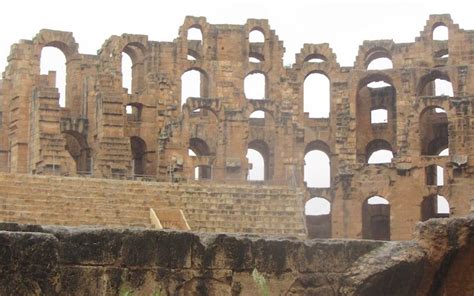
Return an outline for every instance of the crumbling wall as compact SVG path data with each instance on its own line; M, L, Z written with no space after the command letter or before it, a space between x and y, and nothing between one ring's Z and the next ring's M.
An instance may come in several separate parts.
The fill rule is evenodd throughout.
M448 15L432 15L414 42L398 44L391 40L363 41L352 67L341 67L329 44L304 44L293 65L283 66L284 45L266 20L249 19L244 25L213 25L202 17L186 17L176 39L171 42L150 41L147 36L127 34L108 38L95 56L80 54L72 33L43 29L31 40L23 40L13 45L0 87L2 122L0 129L0 166L5 172L38 174L85 175L102 178L143 179L157 181L183 182L197 178L204 182L245 184L251 166L246 157L247 149L259 150L265 161L265 183L300 187L307 199L320 196L331 203L330 230L332 237L370 238L363 221L372 221L364 209L370 197L381 196L390 203L389 212L380 220L389 225L384 237L395 239L409 239L417 221L440 216L432 199L441 194L449 203L449 212L441 215L461 216L468 213L472 202L472 128L470 122L474 89L471 72L473 63L473 32L460 29ZM304 108L304 80L312 73L324 74L330 81L330 112L328 118L311 118ZM61 108L55 86L55 73L40 75L41 50L48 45L60 49L66 58L66 104ZM330 159L330 188L313 188L304 183L305 154L315 149L324 152ZM257 72L265 77L264 98L248 98L244 90L245 78ZM182 98L182 75L193 70L200 74L200 93L198 97ZM122 55L128 55L132 61L132 88L123 88ZM390 163L368 164L371 154L381 149L392 151L393 157ZM370 70L369 64L379 58L391 59L393 68ZM437 94L435 85L438 78L452 84L452 94ZM387 111L387 122L372 124L371 112L377 108ZM449 35L447 40L433 40L433 33L438 26L446 26ZM436 165L444 169L444 184L434 184ZM188 40L188 29L199 29L203 40ZM251 42L249 36L254 30L263 34L263 42ZM265 111L265 118L249 118L254 111ZM370 87L372 82L385 82L387 86L380 88ZM438 154L449 147L449 156ZM190 148L197 156L190 155Z
M284 238L267 238L255 236L235 236L223 234L195 234L191 233L143 230L69 228L11 224L2 224L0 234L0 293L7 295L115 295L132 291L135 295L151 295L158 292L163 295L263 295L252 274L256 269L264 278L270 295L472 295L474 288L471 278L474 271L474 219L466 218L431 220L420 225L415 240L400 242L381 242L366 240L299 240Z

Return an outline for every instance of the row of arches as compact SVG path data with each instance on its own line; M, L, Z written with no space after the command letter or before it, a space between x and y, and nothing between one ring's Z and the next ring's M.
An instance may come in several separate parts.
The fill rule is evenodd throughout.
M329 79L325 74L319 73L310 73L305 79L303 89L304 112L308 112L310 118L325 118L329 117L330 109L330 83ZM181 75L181 105L184 104L189 97L203 97L207 96L207 84L208 78L204 71L197 69L190 69ZM268 98L268 84L266 75L262 72L252 72L247 75L244 80L244 94L247 99L262 100Z
M193 40L196 41L203 42L203 35L201 27L198 25L192 25L187 31L187 40L189 41ZM248 38L250 43L264 43L265 41L265 36L263 31L264 30L258 27L256 27L249 31L249 38Z
M377 194L366 199L363 203L361 208L362 214L362 239L390 240L390 221L391 217L390 210L390 202L385 198ZM305 212L307 229L309 238L327 238L331 237L331 203L326 199L322 197L314 197L305 202ZM430 195L422 199L420 206L420 221L425 221L431 218L447 218L450 214L450 208L448 200L443 195Z
M317 188L331 188L331 164L329 154L329 150L325 144L320 141L320 145L310 143L306 150L304 158L304 169L303 173L304 179L308 187ZM270 149L264 141L258 140L249 143L246 156L250 165L247 180L254 181L262 181L270 179L271 173L269 168L270 158ZM391 163L394 156L391 145L387 142L383 140L374 140L368 144L366 150L367 164L380 164ZM442 186L444 178L444 171L442 167L438 166L434 168L430 167L427 168L427 185L435 185ZM440 146L435 156L445 156L449 155L449 149L445 146ZM204 149L199 149L200 153L195 153L191 156L202 155L209 155L209 148ZM204 141L200 139L201 147L208 147ZM195 147L189 149L196 151ZM437 181L428 181L430 180L439 180ZM190 147L194 145L190 144Z

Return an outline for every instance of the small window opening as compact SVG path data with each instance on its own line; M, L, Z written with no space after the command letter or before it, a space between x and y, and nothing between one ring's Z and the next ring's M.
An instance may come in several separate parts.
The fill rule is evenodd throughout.
M375 109L371 111L371 124L386 123L388 122L388 113L387 109L379 108L380 109Z

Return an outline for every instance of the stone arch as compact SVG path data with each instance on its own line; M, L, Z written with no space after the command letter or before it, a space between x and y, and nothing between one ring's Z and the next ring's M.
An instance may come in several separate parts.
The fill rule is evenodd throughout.
M189 141L189 146L188 148L192 150L196 155L197 156L207 156L211 154L210 148L206 141L200 138L191 138Z
M128 93L133 94L140 92L144 85L144 60L146 48L142 43L138 42L129 42L122 46L121 51L122 56L120 62L120 67L122 75L122 84L123 88L127 83L125 83L126 79L131 81L127 84L132 88L128 89ZM126 54L131 60L131 69L124 69L124 60ZM129 77L123 77L129 75Z
M259 70L250 71L245 77L244 80L244 94L247 99L255 99L260 100L258 99L264 100L269 97L269 91L268 74L263 71Z
M54 80L54 85L50 85L57 88L59 96L59 106L63 108L70 105L68 99L69 95L68 86L68 66L67 59L63 51L57 47L48 45L43 47L40 53L40 75L50 75L51 71L55 73Z
M331 81L328 75L324 71L314 70L309 72L304 76L303 83L303 110L308 113L310 118L329 118L330 114L331 106ZM319 110L316 113L315 110Z
M366 146L366 155L367 163L385 163L390 162L392 161L388 161L388 159L389 155L385 156L383 154L382 159L380 162L379 161L371 162L371 156L378 151L388 151L392 153L392 158L393 156L393 149L391 145L388 141L381 139L376 139L369 142Z
M436 91L434 82L438 79L447 81L451 83L450 75L446 72L438 69L434 70L433 70L429 73L422 76L419 80L417 85L416 92L417 96L431 96L435 95L435 91ZM454 90L451 84L452 91L454 94Z
M357 90L359 91L364 87L371 83L380 81L388 84L393 88L395 89L393 80L391 76L386 74L382 72L375 72L377 73L370 74L360 79L359 81Z
M305 148L303 173L304 179L308 187L323 188L327 188L331 187L331 160L330 155L331 155L329 146L324 142L319 140L315 140L307 144Z
M251 52L253 51L249 52L249 61L252 62L257 63L257 60L259 64L260 63L265 61L265 58L263 54L256 52Z
M447 199L441 195L433 194L423 198L420 207L421 211L420 216L420 221L425 221L432 218L448 218L450 215L449 203ZM448 204L445 207L444 203Z
M188 97L195 97L199 94L199 98L207 97L209 90L209 79L208 75L206 71L199 67L192 67L182 72L180 83L181 91L181 105L185 104ZM192 88L192 92L190 96L187 95L187 92L190 92L188 88ZM191 73L192 76L186 78L187 73Z
M249 125L254 126L273 126L274 124L274 120L272 112L271 112L264 108L256 108L248 115L249 121ZM258 116L253 116L255 114ZM260 113L261 114L256 114L256 113Z
M261 167L257 168L259 171L260 169L260 174L258 175L262 175L261 172L262 168L263 169L263 178L258 178L261 179L266 180L270 180L273 174L272 175L271 168L272 168L271 161L272 161L270 153L270 149L268 145L265 141L261 140L252 140L247 146L249 151L250 150L254 150L258 152L261 156L263 159L263 167ZM256 169L255 167L251 169ZM248 179L251 180L253 179Z
M362 207L362 239L386 240L390 240L390 204L388 200L381 196L377 195L372 195L364 200Z
M186 31L186 40L191 41L191 40L196 41L200 41L200 44L203 44L204 40L204 36L202 26L199 24L194 24L190 26L189 26ZM191 33L191 39L190 36L190 31ZM197 36L197 38L193 37L196 36Z
M308 143L305 148L305 154L313 150L318 150L322 151L328 155L328 156L332 154L331 153L330 148L328 144L321 140L315 140Z
M309 199L305 204L305 211L306 225L308 236L308 238L331 238L331 204L329 200L323 197L316 196Z
M254 26L249 30L248 37L249 43L264 43L266 38L265 33L265 31L262 27L258 26Z
M321 63L326 62L328 61L327 57L321 54L317 53L310 53L312 54L308 54L303 60L303 62L311 62L311 60L312 60L317 63Z
M51 47L61 51L65 58L65 70L64 77L61 73L57 73L56 86L59 90L60 96L60 107L70 107L72 103L68 99L70 93L67 85L71 85L68 80L72 77L67 75L71 70L71 61L78 58L78 45L75 40L72 33L67 32L44 29L37 34L33 40L35 47L35 53L37 54L39 63L41 66L41 54L44 48Z
M70 32L57 31L45 29L43 29L36 35L33 41L37 46L36 52L40 53L43 47L54 47L62 51L66 58L67 63L78 55L78 46L72 33Z
M439 21L439 22L434 23L431 29L431 32L432 40L437 41L444 41L449 40L449 27L443 22Z
M392 56L391 51L383 47L377 46L376 46L367 51L366 55L365 53L364 65L366 69L369 69L370 64L376 60L384 58L389 60L392 64L390 68L393 68ZM376 70L383 70L381 69L373 69Z
M76 131L70 130L66 130L61 132L66 141L66 149L70 155L74 159L76 166L76 173L81 175L84 174L90 174L91 172L92 166L91 162L92 158L91 154L91 150L87 142L86 136Z

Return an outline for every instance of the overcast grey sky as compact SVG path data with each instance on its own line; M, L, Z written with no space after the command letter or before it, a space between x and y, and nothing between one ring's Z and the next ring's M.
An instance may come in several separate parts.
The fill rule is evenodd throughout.
M339 63L344 66L352 66L359 46L363 40L384 39L393 39L397 42L412 42L423 28L430 13L450 13L456 23L465 29L474 29L473 6L472 1L409 0L329 1L304 1L298 0L280 1L247 0L215 1L205 0L193 1L177 0L165 1L125 0L105 1L90 0L74 1L48 0L17 0L3 2L0 12L0 69L4 69L10 46L20 39L30 39L42 28L55 29L73 32L81 53L94 54L109 36L125 33L147 34L150 40L161 41L170 41L177 37L178 30L186 15L205 16L210 23L244 24L247 18L268 18L271 26L285 43L285 64L293 63L295 55L305 43L329 43L337 55Z

